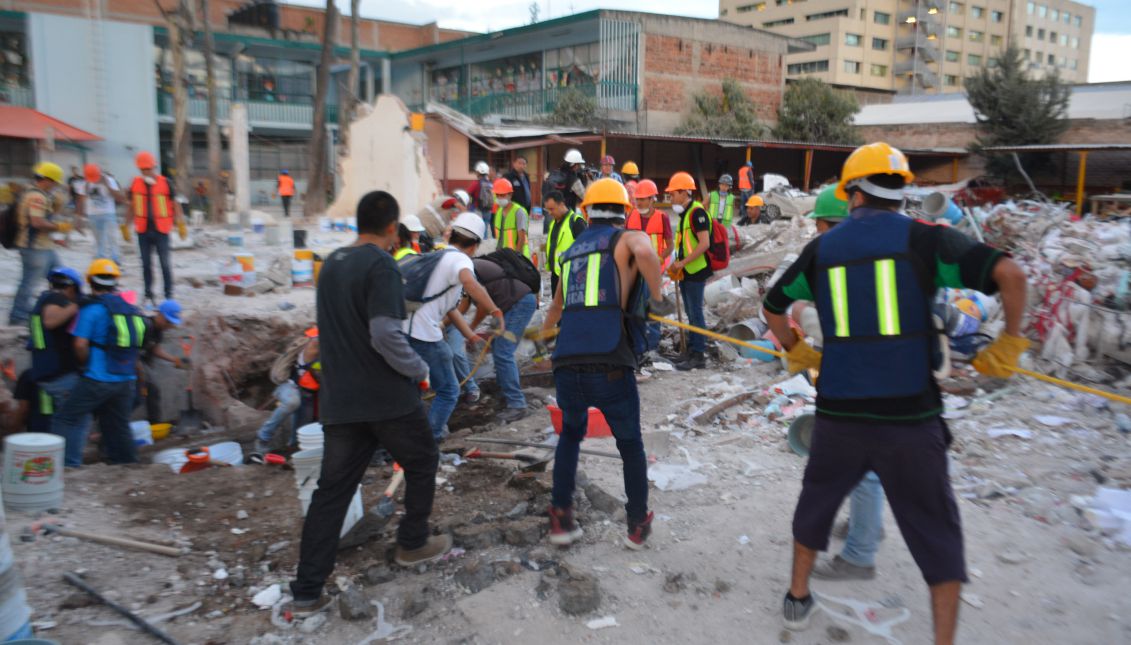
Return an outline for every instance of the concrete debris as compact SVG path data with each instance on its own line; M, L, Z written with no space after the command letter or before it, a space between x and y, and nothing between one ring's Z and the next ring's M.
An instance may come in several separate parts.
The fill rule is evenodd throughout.
M471 558L457 571L454 577L454 582L468 593L477 593L488 587L495 582L495 572L493 567L481 558Z
M307 634L310 634L315 632L325 625L328 619L324 613L318 613L302 621L301 625L299 627L300 631Z
M373 608L368 597L359 589L355 587L344 590L339 595L338 601L339 611L342 618L350 621L368 619L373 617Z
M832 642L849 642L851 639L851 634L844 628L837 626L828 626L826 629L826 633Z
M526 517L521 519L513 521L507 525L504 531L504 541L508 544L514 546L534 546L540 543L547 530L547 522L540 517Z
M273 584L266 588L255 593L252 598L252 603L261 609L269 609L277 603L282 597L282 591L279 584Z
M583 615L597 610L601 601L601 590L595 577L576 570L564 567L558 585L559 607L564 613L574 615Z
M594 509L610 515L615 514L623 508L623 502L619 499L606 491L594 482L590 481L583 488L586 497Z
M601 618L591 620L586 623L586 627L591 630L597 630L619 626L616 620L615 616L606 616Z

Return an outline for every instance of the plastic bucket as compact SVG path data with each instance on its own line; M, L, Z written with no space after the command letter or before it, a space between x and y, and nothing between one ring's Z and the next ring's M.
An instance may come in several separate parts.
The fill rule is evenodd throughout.
M306 247L307 230L301 229L294 229L291 234L293 247L296 249L302 249ZM289 227L290 223L288 222L283 223Z
M150 425L148 421L142 420L129 422L129 425L135 445L138 446L152 445L154 442Z
M263 219L258 217L256 217L251 219L252 229L254 233L259 234L263 234L265 231L266 225Z
M324 437L322 425L316 422L300 427L296 433L300 451L305 451L323 447Z
M795 418L788 429L787 440L790 447L796 454L802 457L808 457L811 445L813 430L815 426L815 414L804 414Z
M595 438L609 437L613 436L611 429L601 411L596 408L590 407L588 410L588 419L586 437ZM559 407L552 405L548 405L547 408L550 413L552 423L556 434L561 434L563 425L563 415L562 411Z
M243 456L242 449L239 443L232 441L228 442L222 442L208 446L211 461L227 463L235 466L239 466L243 464Z
M245 287L253 286L256 281L255 262L253 253L238 253L234 255L235 261L239 263L242 272L240 284Z
M229 232L227 239L228 245L233 247L242 248L244 245L244 239L242 231L237 232Z
M3 500L6 508L19 511L36 511L59 507L62 503L64 490L63 471L65 440L60 436L47 433L19 433L5 437L3 463Z
M928 195L923 199L922 204L923 212L935 219L944 219L953 224L957 224L963 217L963 211L941 192L935 192Z

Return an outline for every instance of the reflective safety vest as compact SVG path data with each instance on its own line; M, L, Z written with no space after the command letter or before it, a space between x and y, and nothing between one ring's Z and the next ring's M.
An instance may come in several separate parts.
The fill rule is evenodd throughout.
M398 261L403 258L409 255L415 255L419 253L412 248L408 247L403 247L405 248L398 249L393 255L394 260Z
M112 374L121 375L136 375L136 365L140 350L143 345L146 328L146 321L137 307L128 303L117 293L96 296L88 306L105 306L110 315L108 342L104 344L91 342L91 344L105 352L107 357L107 371Z
M748 191L753 189L753 168L744 165L738 172L738 186L740 191Z
M646 224L642 224L642 215L634 207L626 222L626 229L644 231L649 237L658 257L663 258L666 251L668 242L665 238L663 220L667 215L654 207Z
M315 376L314 372L320 372L321 368L321 364L318 359L308 366L304 367L300 366L297 368L299 375L297 381L297 385L302 388L311 391L318 391L321 385Z
M725 227L729 227L733 218L736 199L734 193L727 193L721 216L719 211L720 201L720 193L717 191L712 191L710 195L708 212L712 219L719 222Z
M54 330L46 329L43 324L42 315L50 291L46 291L41 294L32 311L29 321L29 337L26 348L32 352L31 371L32 379L36 382L49 380L64 373L68 364L72 366L76 363L72 357L74 349L70 341L70 334L66 333L65 326Z
M43 416L49 416L54 414L54 403L52 398L48 392L41 388L37 387L39 408L39 414Z
M690 256L698 244L697 236L692 226L692 215L697 210L704 210L702 204L696 201L689 205L686 211L682 214L675 242L679 261ZM693 275L703 271L708 265L705 251L704 253L684 267L685 273ZM710 236L710 231L706 232Z
M152 186L148 185L141 176L135 177L130 190L130 207L134 220L135 229L137 233L145 233L148 227L148 211L146 198L149 197L149 207L152 211L157 231L163 234L167 234L172 230L173 222L173 209L171 201L171 191L167 180L164 176L158 175L155 182Z
M496 208L493 218L494 235L499 240L498 248L509 248L522 253L528 260L531 256L528 240L521 250L517 246L518 235L517 214L521 211L525 216L526 212L522 206L512 201L504 213L502 208Z
M823 334L823 356L818 389L823 398L836 399L897 398L920 395L930 386L934 342L930 311L934 288L924 276L921 261L910 254L911 219L898 213L859 207L843 222L819 238L816 256L816 302Z
M557 343L552 360L575 356L611 354L622 341L625 331L621 295L620 277L613 253L621 231L611 226L596 226L586 229L574 242L570 249L561 256L563 306Z
M278 183L278 194L281 196L293 196L295 192L295 185L293 177L289 175L284 175L280 174L277 179Z
M561 275L561 269L559 260L575 241L572 230L574 221L583 219L575 211L571 210L559 221L551 221L546 241L546 258L553 275Z

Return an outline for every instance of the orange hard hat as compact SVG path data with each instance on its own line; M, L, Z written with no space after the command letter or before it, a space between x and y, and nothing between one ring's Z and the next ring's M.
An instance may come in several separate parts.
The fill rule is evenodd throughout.
M636 198L656 197L658 194L658 187L652 180L644 179L637 184L634 196Z
M497 178L493 184L493 192L499 195L506 194L510 194L514 192L512 183L508 180L504 178Z
M307 338L315 338L319 336L319 331L317 326L313 326L304 331L304 333Z
M135 158L135 164L139 170L151 169L157 166L156 160L153 154L147 151L140 151Z
M671 178L665 190L666 194L674 191L681 190L694 191L696 187L694 180L689 173L680 171L674 174Z
M99 165L93 163L88 163L84 165L84 177L87 182L98 182L102 175Z

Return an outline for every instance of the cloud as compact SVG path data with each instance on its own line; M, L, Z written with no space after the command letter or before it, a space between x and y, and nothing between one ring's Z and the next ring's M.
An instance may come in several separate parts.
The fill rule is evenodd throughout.
M1124 34L1097 33L1093 35L1091 52L1089 58L1089 66L1088 81L1093 83L1098 82L1124 81L1131 80L1131 69L1126 62L1127 53L1131 50L1131 35Z

